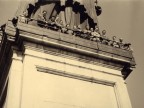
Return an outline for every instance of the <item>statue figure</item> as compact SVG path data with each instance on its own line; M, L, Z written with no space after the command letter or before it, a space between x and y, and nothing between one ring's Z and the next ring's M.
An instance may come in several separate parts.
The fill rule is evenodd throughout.
M46 20L48 20L52 18L53 16L56 17L58 16L60 21L62 21L64 26L66 26L68 23L69 25L72 30L74 26L76 26L80 25L83 30L86 26L87 25L91 28L95 29L96 26L98 26L97 15L98 17L101 13L101 9L99 5L98 7L98 3L97 0L30 0L28 8L26 9L28 12L28 17L32 19L38 19L39 15L41 14L43 18L41 19ZM34 21L33 22L34 24Z

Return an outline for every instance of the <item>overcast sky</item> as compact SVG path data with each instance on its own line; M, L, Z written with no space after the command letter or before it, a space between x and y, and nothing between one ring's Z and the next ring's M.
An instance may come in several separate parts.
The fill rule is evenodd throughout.
M134 56L136 60L137 65L133 72L130 75L126 80L129 93L131 101L133 108L144 108L144 73L143 69L144 65L144 41L144 1L142 0L99 0L99 5L101 5L102 6L103 12L101 16L99 16L99 23L101 30L105 29L107 32L107 36L110 37L114 36L115 35L120 38L121 36L126 42L130 42L132 43L132 47L134 50ZM21 0L0 0L0 25L3 24L9 19L14 16L15 13L18 8L19 2L17 2Z
M103 13L102 14L99 18L99 22L101 26L102 29L106 29L107 31L109 36L116 35L116 36L124 38L124 40L132 43L132 47L134 51L134 56L137 64L135 69L134 70L126 80L129 93L131 100L131 101L133 108L144 108L144 69L143 71L144 65L144 47L143 49L144 43L144 1L142 0L99 0L99 2L101 5L103 9Z

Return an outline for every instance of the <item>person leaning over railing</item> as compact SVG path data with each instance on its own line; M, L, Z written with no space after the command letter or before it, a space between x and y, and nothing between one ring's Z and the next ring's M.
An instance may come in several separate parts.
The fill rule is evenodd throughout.
M111 46L119 48L118 41L116 41L116 36L113 36L112 39L110 46L111 44Z
M82 38L88 39L88 38L90 34L89 26L87 25L86 24L85 29L83 29L81 34L82 36Z
M110 41L106 35L106 30L102 30L102 33L100 39L101 43L108 45L110 45Z
M24 11L22 15L19 16L19 21L23 23L26 23L27 25L28 21L28 12L26 11Z
M76 26L75 24L73 27L73 35L81 37L82 33L82 30L80 25Z
M55 21L56 17L54 16L53 16L48 20L47 24L49 29L53 30L57 30L56 26L56 22Z
M37 22L40 27L45 27L46 29L47 25L47 21L46 17L47 11L44 10L42 13L38 14L38 17Z
M93 35L92 40L93 41L100 42L100 33L98 32L99 30L97 26L94 31L93 31L91 35Z
M62 20L60 20L59 23L57 21L56 25L58 26L59 30L58 31L62 33L65 33L67 29L66 28L64 25Z
M71 29L69 24L67 24L66 27L66 32L64 33L71 35L73 35L73 30Z

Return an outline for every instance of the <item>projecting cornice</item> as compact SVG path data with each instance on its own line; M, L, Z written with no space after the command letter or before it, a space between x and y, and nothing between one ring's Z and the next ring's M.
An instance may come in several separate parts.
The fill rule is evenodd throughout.
M112 63L121 65L124 67L122 71L125 77L126 78L132 70L130 68L135 66L135 62L132 53L132 51L123 49L117 48L107 45L101 43L88 40L75 36L54 31L48 29L42 28L35 26L27 24L21 23L17 23L17 27L12 27L12 23L10 21L7 25L6 30L5 30L9 40L15 42L16 45L17 43L17 46L21 46L21 44L25 41L26 41L37 44L55 48L78 54L83 55L90 57L97 58L97 59L105 61L104 63L108 63L108 65L111 61Z

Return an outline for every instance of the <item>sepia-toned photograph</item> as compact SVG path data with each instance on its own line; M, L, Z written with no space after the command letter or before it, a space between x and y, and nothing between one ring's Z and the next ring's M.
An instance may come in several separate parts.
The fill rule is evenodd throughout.
M0 0L0 108L144 108L144 74L143 70L144 62L144 51L142 47L144 46L144 16L143 12L144 8L144 0Z

